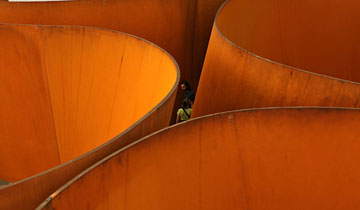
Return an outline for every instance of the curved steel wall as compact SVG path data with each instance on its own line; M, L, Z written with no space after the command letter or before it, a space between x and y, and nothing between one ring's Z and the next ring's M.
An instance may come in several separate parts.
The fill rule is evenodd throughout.
M218 6L225 0L208 0L204 1L184 0L139 0L135 1L101 0L90 0L54 2L16 3L5 0L0 0L0 22L11 23L54 25L64 25L87 26L98 27L120 31L132 34L141 37L158 45L174 56L180 67L182 73L181 77L190 81L195 87L200 76L202 62L204 58L212 23Z
M160 46L170 53L176 60L180 66L181 76L181 80L189 80L195 90L196 89L200 76L201 69L216 9L225 0L170 0L166 1L160 0L147 0L127 1L109 0L105 1L101 0L90 0L55 2L43 2L23 3L7 2L7 0L0 0L0 22L28 24L63 25L89 26L110 29L129 33L146 39ZM181 93L179 90L175 103L177 108L181 103L182 99ZM176 116L175 110L172 115ZM175 117L173 117L173 122L175 122Z
M139 0L134 2L126 1L109 0L105 1L101 0L83 0L79 1L51 2L20 3L16 3L4 1L0 1L0 22L22 24L61 25L88 26L115 30L139 36L156 44L163 48L175 57L180 66L184 71L190 70L191 61L185 58L191 58L191 41L193 26L192 20L193 20L195 5L193 1L175 0L168 1L156 0ZM186 71L181 73L186 74Z
M1 178L13 182L50 169L50 170L10 185L0 190L0 209L10 209L33 208L47 196L71 178L98 160L143 136L169 125L179 77L177 64L165 51L146 41L123 33L90 28L50 26L0 25L0 38L4 46L0 49L1 59L1 97L6 99L1 105L1 143L0 156Z
M358 151L359 143L360 110L342 109L317 109L293 108L291 109L265 109L230 112L197 119L163 130L141 140L136 144L121 150L104 159L78 176L51 196L39 209L200 209L335 209L358 209L360 205L357 195L360 172L358 165L360 158Z
M235 0L226 2L219 11L213 29L198 89L197 96L193 113L193 117L216 112L237 109L260 107L289 106L313 106L358 107L358 100L360 93L358 66L359 58L358 50L360 45L356 40L360 28L348 21L349 18L356 22L360 17L356 11L360 6L357 2L350 0L338 4L334 2L324 4L319 2L301 1L265 1ZM341 79L351 80L352 82Z
M217 25L220 31L230 40L238 46L254 54L278 63L313 72L351 81L360 82L360 72L355 70L360 68L359 56L360 44L358 37L360 30L357 23L360 22L360 16L358 12L360 8L360 2L353 0L348 0L340 2L334 1L318 1L300 1L272 0L268 1L264 0L236 0L228 2L222 9L217 18Z
M121 159L102 161L87 171L90 178L82 177L72 185L61 188L61 193L45 207L82 208L86 205L102 208L116 207L180 209L189 208L267 208L280 209L329 208L336 205L346 209L356 209L358 204L353 196L355 192L349 184L339 180L341 176L353 181L352 186L357 186L357 168L353 165L358 157L352 149L351 141L356 142L358 119L358 110L307 109L303 110L274 110L249 113L240 123L234 123L237 114L219 118L214 117L204 124L211 124L204 130L209 132L210 145L195 147L202 152L196 151L187 143L203 144L203 123L199 128L194 121L178 126L195 132L185 137L186 141L173 140L182 150L166 150L173 146L166 139L164 146L149 140L163 134L156 134L148 139L151 143L143 142L139 145L152 145L143 147L138 145L118 154ZM360 74L356 70L359 61L357 36L359 29L355 24L360 17L357 12L360 3L350 0L344 2L276 1L254 0L233 0L227 2L218 13L206 58L192 117L221 111L245 108L273 106L329 106L358 107ZM88 25L126 31L144 37L161 45L174 54L183 69L183 77L195 83L199 72L192 70L201 65L201 56L206 44L207 28L213 9L223 0L203 1L139 1L135 2L119 1L93 1L16 4L0 1L0 21L20 23ZM148 133L148 127L170 112L174 97L169 95L169 100L164 100L164 105L127 131L110 143L105 143L101 148L71 162L0 190L0 208L31 209L63 183L99 159ZM278 159L267 160L263 157L245 153L251 158L234 163L244 168L228 167L215 159L206 158L219 148L235 147L234 153L220 151L220 156L229 161L235 153L239 132L221 133L232 129L239 130L234 125L244 127L244 139L255 136L259 139L266 139L273 143L272 134L284 141L275 143L277 149L266 151L266 145L261 142L255 146L246 141L243 148L280 155ZM141 167L131 165L136 172L143 170L154 175L140 180L128 173L129 157L139 160L148 156L149 161L158 160L161 166L152 168L145 162L139 162ZM101 188L101 193L85 194L79 186L88 186L90 190L98 187L99 175L109 178ZM194 165L200 170L204 165L209 164L208 172L216 177L199 176L200 173L188 174ZM307 172L302 174L309 180L317 179L317 183L312 186L297 177L296 170L302 167ZM270 161L279 170L273 171L269 168L256 168L254 161L259 164ZM187 154L204 157L207 162L194 163L193 159L180 159ZM167 136L176 139L179 135L177 127L165 132ZM284 148L289 149L305 159L296 159L290 152L281 160ZM325 164L336 160L331 158L339 155L345 166ZM304 152L315 158L320 157L320 162L305 158ZM262 132L257 128L275 125L267 132ZM113 198L124 199L123 207L114 202ZM127 152L139 149L144 152L132 156ZM172 174L170 163L182 170ZM198 183L200 191L186 191ZM221 178L227 170L230 176L224 182ZM311 191L313 200L302 200ZM217 139L233 142L222 146ZM306 145L303 140L313 139L314 144ZM168 154L174 158L162 159L162 153ZM280 170L285 170L285 176L277 178ZM111 171L107 166L119 168L120 172ZM302 126L317 136L307 135ZM242 180L238 181L232 174L240 174ZM330 173L328 178L323 174L314 172L318 171ZM255 174L245 174L244 169L249 169ZM351 126L351 132L345 132L347 126ZM330 185L335 181L342 183L335 186ZM289 191L301 196L289 196ZM224 193L211 194L217 189ZM269 200L269 195L275 195L275 199ZM178 184L178 188L171 188L172 184ZM239 201L238 194L245 195ZM161 154L154 157L150 154ZM108 196L109 191L114 197ZM258 192L259 188L266 190ZM278 120L284 124L279 125Z
M93 26L122 31L137 35L150 40L163 47L175 57L182 68L182 78L190 80L192 84L196 84L200 73L198 67L202 62L204 50L207 44L207 38L210 33L210 25L214 16L214 12L209 13L209 11L215 11L217 6L225 0L213 0L199 3L195 1L184 1L174 0L170 1L144 0L135 2L119 1L105 1L95 0L60 2L12 3L0 0L0 22L30 24L61 25L72 25ZM53 169L41 174L16 183L0 190L1 208L30 208L54 190L70 177L79 172L99 157L106 155L130 142L162 127L168 125L168 115L172 108L173 101L175 96L171 95L163 101L163 105L151 113L145 115L143 121L132 126L132 131L128 130L121 137L121 143L114 145L108 145L103 149L87 155L87 159L76 159L70 164L66 164L59 168ZM65 155L64 162L87 150L82 147L83 151L79 151L74 155ZM69 135L63 132L67 126L64 124L58 128L66 140ZM72 141L67 141L63 146L68 145L72 147ZM77 107L68 107L70 112L74 111ZM60 114L56 117L61 120L63 116ZM42 167L47 169L55 164ZM58 88L58 84L54 84L54 89ZM193 47L194 42L200 45ZM76 81L71 84L77 86ZM37 173L33 170L30 174ZM80 60L72 60L76 63ZM71 96L66 100L72 100ZM61 103L57 106L62 108ZM94 137L88 134L83 135Z

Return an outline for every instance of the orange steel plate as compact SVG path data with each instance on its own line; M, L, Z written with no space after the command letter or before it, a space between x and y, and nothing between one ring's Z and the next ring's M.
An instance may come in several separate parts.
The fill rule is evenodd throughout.
M199 85L192 117L229 110L249 108L285 106L320 106L343 107L359 107L360 85L360 74L358 70L360 66L360 43L358 37L360 30L355 23L360 21L360 2L352 0L348 0L340 2L308 1L290 1L281 0L277 1L259 0L231 0L226 2L218 12L213 29Z
M97 161L137 139L169 125L179 79L179 70L175 61L165 51L145 40L123 33L92 28L76 27L13 25L0 25L0 41L5 47L0 48L1 82L0 97L4 99L0 106L1 125L0 172L0 178L14 183L0 190L0 209L31 209L71 178ZM45 173L36 174L48 169Z
M360 124L360 110L350 109L304 108L283 108L281 109L258 109L218 114L192 120L153 134L140 140L136 143L105 158L78 176L48 198L38 209L175 209L173 210L194 209L285 209L345 209L354 210L360 208L360 202L357 191L360 186L359 148Z
M80 0L60 2L35 2L31 3L17 2L9 2L6 0L0 0L0 22L6 23L25 24L58 25L90 26L116 30L132 34L141 37L154 43L163 48L175 58L181 68L181 77L190 81L195 86L199 79L203 60L216 10L224 0L202 0L198 1L190 0L143 0L129 1L109 0L105 1L101 0Z

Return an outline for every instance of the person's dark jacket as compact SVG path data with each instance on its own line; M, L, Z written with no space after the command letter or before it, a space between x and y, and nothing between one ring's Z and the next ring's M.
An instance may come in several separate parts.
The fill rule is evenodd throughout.
M194 102L195 98L195 95L193 91L191 90L188 90L184 91L184 98L188 98L190 101Z

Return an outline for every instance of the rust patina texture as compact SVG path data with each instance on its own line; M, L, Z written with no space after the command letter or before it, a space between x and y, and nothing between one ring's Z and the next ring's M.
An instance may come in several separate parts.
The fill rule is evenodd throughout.
M360 185L360 169L358 165L360 158L358 150L360 143L359 138L360 110L334 109L283 108L237 111L198 118L163 130L141 140L136 144L121 150L102 160L81 174L51 196L39 209L120 209L193 210L204 209L208 210L225 209L292 209L296 210L339 209L355 210L360 208L360 203L357 192Z
M360 22L360 5L358 1L348 0L340 2L311 1L255 0L228 0L218 12L209 45L199 85L193 113L193 117L224 111L248 108L285 106L320 106L343 107L359 107L358 99L360 94L360 74L358 70L360 66L360 43L358 39L360 29L356 23Z
M3 47L0 48L1 80L0 97L7 99L0 104L1 124L0 173L1 179L16 182L0 190L0 209L33 209L44 199L67 181L97 161L137 139L169 125L179 78L179 73L176 62L166 52L147 41L124 33L90 28L78 27L11 25L0 25L0 38ZM45 173L38 174L48 169Z

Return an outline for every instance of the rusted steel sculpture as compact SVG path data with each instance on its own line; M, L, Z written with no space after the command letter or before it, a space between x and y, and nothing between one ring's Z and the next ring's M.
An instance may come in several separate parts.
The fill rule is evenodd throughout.
M191 75L189 81L192 85L193 88L197 88L203 64L206 51L208 45L208 41L210 37L210 34L217 10L225 0L197 0L195 19L195 25L193 41L193 54Z
M0 81L8 87L0 90L1 97L12 99L0 105L0 116L6 118L13 114L12 120L1 120L3 139L33 139L21 145L7 140L6 145L12 153L19 151L15 146L20 145L24 155L40 159L56 154L43 161L14 159L14 165L4 162L15 155L0 151L0 163L10 169L0 172L7 180L17 180L24 177L14 177L25 173L34 174L57 165L61 165L0 190L0 209L33 209L48 195L55 192L40 208L51 209L118 208L129 209L328 209L335 206L340 209L358 209L360 205L356 196L360 171L357 166L359 110L351 109L273 109L232 112L202 118L167 129L140 140L136 145L123 147L147 134L168 125L178 79L176 65L167 54L147 42L124 34L96 29L71 27L0 26L0 38L5 47L0 48L0 62L16 71L0 70L8 75ZM355 23L360 22L359 3L353 0L326 2L270 0L230 0L218 10L192 117L223 111L247 108L277 106L308 106L359 107L360 89L360 73L356 70L360 65L358 36L360 29ZM153 41L172 53L182 68L182 77L196 84L209 30L209 24L215 9L224 0L171 0L109 1L91 0L49 3L10 3L0 0L0 22L34 24L93 26L128 32ZM36 142L37 151L24 151L30 141ZM120 148L120 150L81 173L87 167ZM16 161L37 167L15 167ZM55 190L77 174L81 174L57 191ZM23 125L15 123L14 119L23 121ZM17 92L17 86L27 88ZM123 91L129 94L118 96ZM154 85L161 81L160 87ZM36 98L36 102L27 99Z
M6 0L0 0L0 22L8 23L23 24L60 25L91 26L115 30L132 34L143 38L157 44L171 54L179 64L181 72L181 79L190 81L194 88L197 86L206 49L211 30L211 26L215 16L215 12L224 0L142 0L131 1L113 0L89 0L57 2L45 2L21 3L9 2ZM179 90L175 105L176 109L181 104L182 96ZM176 116L175 110L172 116Z
M37 174L29 178L12 184L0 190L0 209L33 209L45 198L67 181L97 161L111 153L144 136L169 125L179 77L179 70L175 61L163 50L147 41L127 34L91 28L17 25L0 25L0 41L3 45L0 49L1 81L0 96L4 99L0 105L1 127L0 175L1 179L13 182Z
M345 209L354 210L360 208L360 203L357 192L360 185L359 178L360 174L359 161L360 110L342 109L317 109L294 108L290 109L272 109L237 111L214 115L192 120L174 127L168 128L142 139L135 144L121 150L107 157L78 176L51 196L39 209L154 209L158 210L167 209L181 210L186 209L255 209Z
M141 37L154 43L163 48L173 56L179 64L181 71L181 77L190 81L195 85L199 79L202 64L216 10L224 0L201 0L197 1L191 0L140 0L134 1L104 0L89 0L57 2L45 2L23 3L8 2L7 0L0 0L0 22L6 23L25 24L58 25L91 26L115 30L132 34Z
M355 23L360 21L359 9L360 3L356 1L350 0L339 2L300 1L235 0L226 2L218 12L207 53L199 85L192 117L223 111L238 109L260 107L293 106L322 106L345 107L359 107L360 87L360 74L358 70L360 65L360 44L357 40L360 29Z

